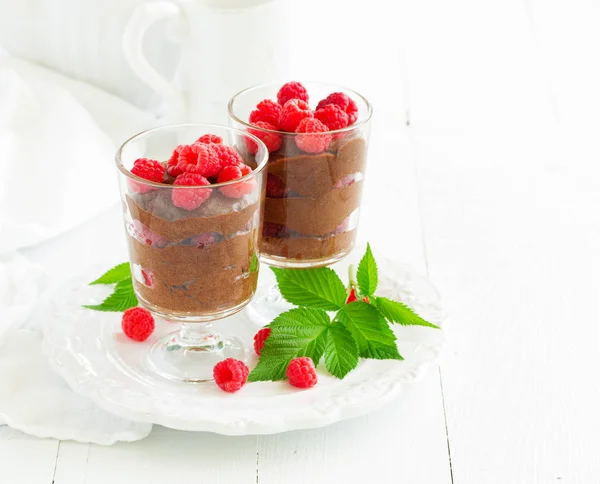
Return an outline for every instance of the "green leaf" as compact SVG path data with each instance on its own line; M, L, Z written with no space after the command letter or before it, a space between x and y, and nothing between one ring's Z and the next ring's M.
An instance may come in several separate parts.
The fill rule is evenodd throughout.
M257 381L280 380L285 378L285 371L290 361L296 357L309 356L317 366L322 356L325 348L324 336L330 325L330 319L326 312L322 310L307 308L295 308L279 315L269 326L271 332L261 352L259 362L249 375L248 381Z
M384 297L375 297L375 303L380 312L388 321L406 326L412 325L423 326L439 329L439 327L425 320L418 315L410 308L401 302L391 300Z
M399 355L395 340L397 339L376 307L367 303L361 301L357 301L346 305L338 314L338 319L350 332L356 342L360 356L365 358L384 359L404 359Z
M333 375L341 379L348 373L356 367L358 363L358 348L350 332L341 323L335 323L330 326L325 334L325 342L324 357L327 370Z
M343 283L337 274L330 268L322 267L324 268L298 270L274 268L271 268L275 274L280 291L284 298L292 304L299 306L332 311L338 310L344 306L346 297L346 291Z
M121 312L138 305L138 301L134 292L131 278L125 279L118 282L113 293L109 296L99 305L86 305L82 307L99 311L116 312Z
M374 294L378 284L378 269L369 244L367 244L367 248L365 253L358 266L357 275L357 281L359 286L360 292L362 296L370 296Z
M90 283L90 285L101 284L112 284L117 283L127 278L131 277L130 263L124 262L112 268L103 274L101 277Z

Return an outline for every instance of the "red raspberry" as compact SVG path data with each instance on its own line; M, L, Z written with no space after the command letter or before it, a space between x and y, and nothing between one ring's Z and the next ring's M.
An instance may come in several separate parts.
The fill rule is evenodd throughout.
M352 287L350 292L346 301L346 304L357 301L358 299L356 295L355 289L356 288Z
M216 135L212 134L206 134L202 136L195 142L200 143L208 144L212 143L217 144L222 144L223 140L222 138Z
M296 131L298 134L295 138L296 145L302 150L308 153L319 153L327 149L332 139L332 135L327 133L328 129L327 126L317 119L313 118L306 118L300 123Z
M253 179L221 187L220 190L222 194L229 198L241 198L245 195L251 193L255 185L254 181ZM230 165L225 167L218 176L217 183L223 183L229 181L238 179L252 172L251 168L244 164L240 165Z
M130 228L131 228L132 236L140 242L148 246L162 248L167 246L169 242L166 238L154 232L141 222L136 219L132 221Z
M179 159L179 155L181 150L185 145L180 145L175 148L170 159L168 160L166 168L167 173L171 176L176 177L184 172L178 166Z
M218 153L221 170L225 167L231 165L243 164L243 160L237 151L233 148L227 145L217 144L218 145L213 145L213 149Z
M292 99L298 99L303 101L308 102L309 97L306 89L301 83L297 82L288 82L281 87L277 94L277 99L279 104L283 106L287 102Z
M165 167L158 161L145 158L140 158L135 161L131 170L131 173L141 178L158 183L162 183L164 178L165 171ZM131 181L129 185L134 192L141 193L146 193L156 189L155 187L149 186L139 182Z
M279 128L284 131L290 132L294 132L302 120L306 118L312 118L313 115L307 103L304 101L297 99L292 99L284 104L279 122Z
M334 104L339 106L348 116L348 125L354 124L358 117L358 107L355 101L350 98L349 96L344 93L340 92L336 92L331 94L324 99L319 102L317 106L317 110L323 108L329 104Z
M254 349L256 354L260 356L262 349L266 340L269 336L271 332L271 328L263 328L257 332L254 337Z
M279 122L279 119L281 115L282 107L281 105L269 99L265 99L258 104L255 110L250 113L249 120L250 124L254 124L259 121L267 122L277 127Z
M190 237L190 242L195 245L199 248L206 248L211 246L218 242L221 237L220 233L214 232L207 232Z
M282 136L279 134L271 131L276 131L277 127L269 123L263 121L259 121L253 124L258 128L263 128L261 129L248 128L247 132L259 138L266 146L269 153L273 152L280 148L283 141ZM249 138L244 138L247 150L252 155L257 153L258 147L256 143ZM264 130L270 130L270 131L262 131Z
M249 372L247 365L241 361L232 358L228 358L216 364L213 370L213 374L216 384L223 390L230 393L238 391L246 382Z
M212 189L201 188L203 189L172 189L172 201L175 206L190 211L199 207L209 196L210 196ZM178 176L172 185L187 186L206 186L211 184L206 178L201 175L192 173L184 173Z
M315 385L318 379L314 364L311 358L307 357L301 357L291 360L286 370L286 375L290 384L293 386L300 388L309 388Z
M324 107L315 111L314 117L319 120L329 128L329 130L336 130L344 128L348 125L348 115L337 105L333 104L329 104Z
M125 335L129 337L130 339L141 342L146 340L151 335L154 330L155 326L154 318L148 310L141 307L135 307L126 310L122 317L122 329Z
M284 198L290 191L280 179L274 175L268 174L267 177L266 189L266 193L267 197L274 198Z
M179 155L179 159L177 167L184 172L198 174L202 175L207 178L218 174L220 170L220 162L218 153L214 148L215 144L195 143L191 145L183 145L180 150Z
M284 225L268 222L263 222L263 236L265 237L284 238L288 238L291 234L290 228Z

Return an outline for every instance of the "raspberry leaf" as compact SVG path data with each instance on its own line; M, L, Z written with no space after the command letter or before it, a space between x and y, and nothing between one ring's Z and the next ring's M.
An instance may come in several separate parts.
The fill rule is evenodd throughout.
M358 266L357 275L357 281L359 286L360 292L362 296L371 296L374 294L378 284L378 268L369 244L367 244L367 248L365 253Z
M336 318L344 325L352 335L358 347L359 356L366 358L381 359L403 359L399 353L395 342L396 338L383 317L376 307L367 303L361 301L357 301L346 305L343 309L339 311Z
M90 285L103 284L114 284L131 277L130 263L124 262L110 269L106 272L100 277L94 281L90 283Z
M138 306L138 301L133 289L132 278L124 279L118 282L113 293L109 296L99 305L86 305L82 307L99 311L116 312L121 312L133 307Z
M328 328L324 338L325 343L324 356L326 368L333 375L341 379L348 373L356 367L358 363L358 348L350 332L340 323L335 322Z
M425 320L418 315L410 308L401 302L391 300L384 297L375 297L375 304L380 312L388 321L406 326L412 325L423 326L439 329L439 327Z
M324 267L315 269L295 270L275 268L271 268L275 274L280 291L284 298L290 303L298 306L333 311L340 309L344 306L346 298L346 291L343 283L334 270Z
M326 312L322 310L309 308L295 308L279 315L269 326L271 332L262 349L258 364L249 375L248 381L270 381L281 380L285 378L286 369L290 361L296 357L309 356L317 366L323 354L325 347L325 341L324 337L330 325L330 319Z

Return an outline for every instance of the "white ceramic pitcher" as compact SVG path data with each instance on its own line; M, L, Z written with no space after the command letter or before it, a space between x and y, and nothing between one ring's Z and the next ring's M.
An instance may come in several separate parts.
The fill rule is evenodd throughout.
M123 43L125 57L134 71L150 86L165 98L169 106L165 120L170 122L187 121L227 124L227 102L236 93L249 86L266 82L286 81L288 76L288 45L287 12L288 0L179 0L175 2L160 0L142 4L136 8L125 29ZM153 23L166 18L170 19L169 36L182 44L181 58L173 82L169 82L152 67L142 52L142 42L146 31Z

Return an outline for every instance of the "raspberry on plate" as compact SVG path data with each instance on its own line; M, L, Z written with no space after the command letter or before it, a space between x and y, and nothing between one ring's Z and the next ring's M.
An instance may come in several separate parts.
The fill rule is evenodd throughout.
M267 177L266 188L266 196L270 198L284 198L290 191L280 179L274 175L268 173Z
M245 195L251 193L254 188L254 180L246 180L246 181L220 187L220 190L222 194L229 198L241 198ZM252 169L246 165L230 165L225 167L220 173L217 180L217 183L222 183L238 179L252 172Z
M295 137L295 141L298 148L308 153L319 153L327 149L333 137L328 132L328 127L316 118L305 118L298 126L296 132L300 134Z
M199 207L210 195L212 190L207 188L197 189L181 188L183 189L172 189L172 201L175 206L190 211ZM211 184L206 178L201 175L193 173L184 173L178 176L172 185L187 186L206 186Z
M336 130L344 128L348 125L348 115L342 108L335 104L329 104L315 111L314 116L317 119L327 126L331 130Z
M283 141L282 136L276 132L262 131L264 130L277 131L277 127L269 123L263 121L259 121L253 124L258 128L263 128L261 129L256 129L248 128L247 132L259 138L266 146L269 153L273 152L280 148ZM253 155L258 151L258 146L254 141L248 138L244 138L244 139L248 152Z
M251 112L249 117L249 121L252 125L259 121L263 121L271 124L277 127L278 125L282 109L281 105L269 99L266 99L258 103L256 109Z
M277 94L277 100L280 105L285 105L289 100L294 99L298 99L303 101L307 103L309 99L307 90L301 83L297 82L288 82L281 87Z
M303 119L314 117L308 105L305 101L298 99L290 99L283 107L279 122L279 126L281 130L289 132L294 132Z
M254 349L256 354L260 356L263 347L266 340L269 336L271 332L271 328L262 328L255 334L254 339Z
M135 307L126 310L122 317L122 330L126 336L135 341L141 342L146 340L152 333L154 331L155 325L154 319L150 312L146 309L141 307Z
M212 134L206 134L197 139L196 141L197 143L201 143L208 144L212 143L217 144L222 144L223 140L222 138L216 135Z
M291 360L286 370L286 375L290 384L298 388L309 388L315 385L318 379L314 363L310 357L300 357Z
M324 108L327 104L334 104L340 107L348 116L348 124L350 125L355 123L358 117L358 107L355 101L351 99L348 95L342 92L336 92L331 94L324 99L319 102L317 106L317 110Z
M214 365L213 376L217 385L223 390L230 393L238 391L246 382L249 372L247 365L242 361L231 358L228 358Z
M140 158L135 160L134 164L130 171L133 174L143 179L158 183L163 183L165 172L165 167L158 161L145 158ZM134 181L131 181L130 186L133 191L140 193L146 193L156 189L155 187L149 186L142 183L138 183Z
M239 153L233 148L229 146L220 144L217 144L212 147L217 153L219 157L219 161L221 170L225 167L231 165L244 164L243 160Z

